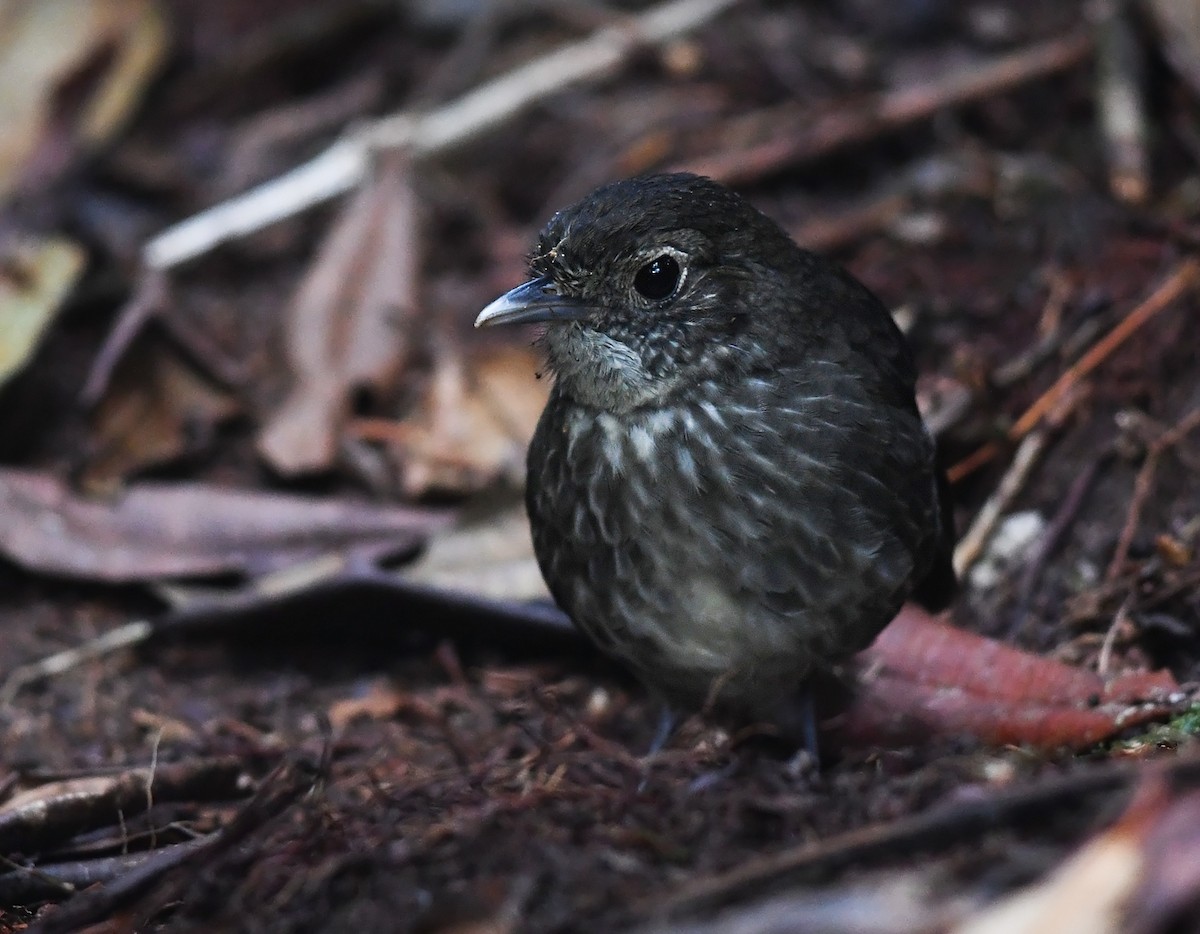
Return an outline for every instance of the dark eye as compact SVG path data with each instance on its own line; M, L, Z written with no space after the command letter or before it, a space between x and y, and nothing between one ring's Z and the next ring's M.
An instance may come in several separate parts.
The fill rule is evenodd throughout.
M645 298L651 301L660 301L669 297L674 293L679 283L681 272L679 263L670 255L664 254L659 256L639 269L634 279L634 288Z

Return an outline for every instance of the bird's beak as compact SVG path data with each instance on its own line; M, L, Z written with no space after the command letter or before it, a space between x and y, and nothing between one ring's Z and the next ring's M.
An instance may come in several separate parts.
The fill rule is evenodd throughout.
M560 296L549 277L543 276L522 284L499 297L484 308L473 323L476 328L501 324L510 324L580 320L589 314L591 307L578 298Z

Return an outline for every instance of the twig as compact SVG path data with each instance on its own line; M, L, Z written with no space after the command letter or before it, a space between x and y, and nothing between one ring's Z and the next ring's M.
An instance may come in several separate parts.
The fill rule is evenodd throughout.
M1146 323L1194 286L1200 275L1200 261L1189 257L1144 301L1111 330L1074 364L1047 390L1032 404L1010 430L1009 437L1014 440L1024 436L1048 414L1068 392L1110 356Z
M197 797L227 799L244 794L242 762L232 757L217 757L156 765L153 774L144 767L127 768L116 774L86 776L47 784L25 792L7 802L0 812L0 851L45 852L83 832L100 827L108 827L121 816L148 813L150 804L147 793L147 781L154 781L154 799L159 803Z
M1113 650L1118 636L1122 629L1127 629L1130 619L1130 611L1133 601L1133 594L1130 594L1122 603L1110 624L1102 642L1097 661L1097 674L1103 678L1107 678L1111 662Z
M807 249L819 252L833 252L869 233L893 223L910 205L912 200L907 193L893 191L878 195L865 202L840 210L833 214L812 219L791 231L796 242Z
M155 627L150 621L138 620L119 627L79 646L64 650L28 664L14 668L0 686L0 710L9 706L23 687L36 682L77 668L88 662L108 656L124 648L143 643L152 633Z
M152 867L154 871L163 872L177 865L194 851L208 845L212 835L146 852L126 853L115 856L94 858L34 867L14 866L12 871L0 875L0 903L8 905L27 904L61 896L96 885L104 885L124 877L135 870L145 871Z
M1031 405L1008 431L1007 436L1010 441L1016 441L1028 434L1061 399L1151 319L1196 285L1200 272L1200 262L1195 258L1187 258L1180 263L1168 278L1065 372ZM948 471L950 482L954 484L990 461L1000 452L1001 446L995 442L989 442Z
M752 114L744 120L770 124L773 138L761 143L686 164L685 168L731 183L746 182L788 165L821 158L836 150L928 118L938 111L995 95L1040 78L1077 66L1092 52L1092 38L1076 33L948 73L925 84L885 92L865 105L848 110L842 109L814 120L810 112L788 113ZM780 120L803 127L796 132L784 134L779 131ZM722 135L737 137L732 130Z
M160 271L151 269L142 273L131 296L121 310L115 325L110 331L93 362L80 395L80 403L86 408L92 409L104 394L118 363L149 320L159 314L166 306L169 296L168 281Z
M294 102L288 102L249 119L236 129L234 142L225 161L227 168L223 174L222 192L231 196L262 179L265 166L270 166L275 155L289 146L323 133L329 133L377 107L384 93L384 80L378 72L371 71L342 82L327 90Z
M1034 590L1049 559L1076 518L1101 468L1112 455L1107 451L1103 456L1090 460L1071 484L1060 506L1044 533L1034 556L1025 569L1018 588L1018 603L1008 634L1008 641L1014 641L1023 629L1028 618Z
M461 144L498 125L534 103L569 86L611 72L640 47L665 41L699 27L738 1L734 0L671 0L644 13L599 30L586 39L562 47L485 84L442 107L427 113L402 112L369 125L336 143L309 162L238 197L208 209L158 234L143 249L143 262L151 269L166 270L198 257L222 243L246 235L352 189L366 176L373 151L388 148L407 148L414 157L431 155Z
M672 916L709 910L754 896L791 880L831 876L851 865L859 866L901 854L910 860L915 851L954 845L995 827L1019 827L1061 812L1065 808L1081 808L1097 795L1125 791L1153 767L1119 764L1070 775L1032 788L1026 787L965 800L883 825L868 826L836 837L745 862L733 871L687 884L671 895L634 907L642 915ZM1191 759L1175 762L1164 770L1172 780L1195 782L1200 774L1200 762Z
M59 911L41 918L27 929L30 934L65 934L109 917L115 912L134 905L160 891L159 885L170 887L175 869L186 863L193 863L192 881L201 867L208 865L294 804L315 783L311 770L297 763L281 765L266 777L253 797L237 812L228 825L197 842L190 842L159 851L106 886L87 889L63 905Z
M26 883L26 888L37 886L42 899L73 894L77 886L72 882L45 871L42 867L24 865L0 853L0 865L12 871L0 875L0 899L5 904L21 904L20 897L6 897L17 893L11 893L5 890L4 882L14 877Z
M1071 278L1056 269L1049 274L1049 285L1048 294L1039 319L1039 337L1037 341L994 371L990 381L993 386L1000 389L1006 388L1030 375L1035 367L1061 347L1065 339L1061 323L1062 313L1073 290Z
M1135 479L1133 491L1122 528L1112 557L1105 573L1105 581L1114 581L1125 565L1140 519L1141 513L1152 486L1158 463L1158 457L1152 453L1148 453Z
M1000 517L1024 487L1053 431L1064 423L1084 395L1078 385L1073 385L1071 394L1058 398L1044 425L1026 435L1022 440L1007 471L995 491L980 510L972 524L955 549L954 564L957 575L962 576L977 559Z
M1119 0L1110 0L1097 25L1097 54L1098 74L1096 100L1108 163L1110 188L1116 197L1136 205L1145 201L1150 189L1147 149L1148 123L1145 110L1144 81L1145 66L1143 46L1130 21L1128 4Z
M1138 526L1143 508L1151 490L1159 464L1164 453L1177 444L1200 425L1200 408L1189 413L1173 427L1162 434L1151 446L1135 480L1133 493L1124 524L1113 555L1105 575L1105 581L1113 581L1123 569Z
M1007 471L995 490L977 514L972 524L955 548L953 562L956 573L961 577L979 557L1000 518L1026 483L1048 440L1047 432L1038 430L1022 440Z

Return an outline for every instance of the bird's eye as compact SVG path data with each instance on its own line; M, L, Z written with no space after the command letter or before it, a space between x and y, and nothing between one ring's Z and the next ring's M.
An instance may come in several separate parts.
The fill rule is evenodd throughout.
M668 254L662 254L639 269L634 279L634 288L645 298L651 301L661 301L671 296L678 286L681 275L681 269L677 260Z

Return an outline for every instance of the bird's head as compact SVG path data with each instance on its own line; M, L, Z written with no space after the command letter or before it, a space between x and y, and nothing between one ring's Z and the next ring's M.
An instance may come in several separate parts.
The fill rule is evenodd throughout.
M616 413L659 403L676 390L741 365L736 337L752 325L754 313L782 284L781 275L803 255L776 224L728 189L706 178L685 174L645 176L607 185L554 216L541 233L529 265L534 278L490 303L477 317L476 327L507 323L544 323L548 363L557 375L559 390L580 403Z

